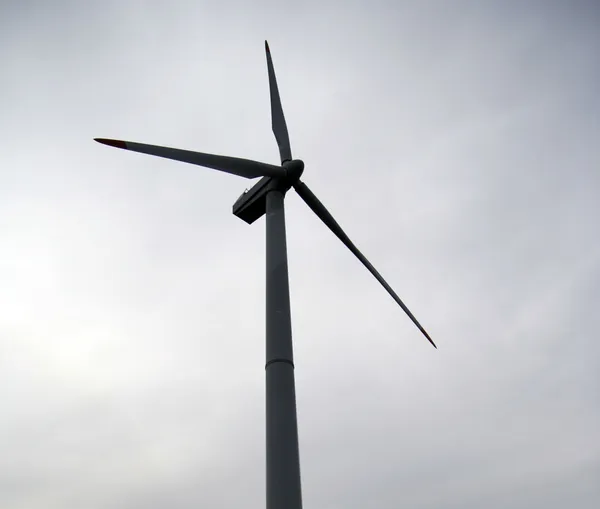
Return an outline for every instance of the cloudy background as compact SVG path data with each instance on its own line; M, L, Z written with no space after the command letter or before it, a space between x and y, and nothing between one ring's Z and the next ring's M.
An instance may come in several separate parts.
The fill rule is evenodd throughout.
M596 507L600 496L600 301L600 99L600 10L596 1L501 2L167 1L8 2L0 6L0 504L3 509L264 507L264 218L250 227L231 214L231 205L250 182L229 175L94 144L92 137L112 137L277 162L278 151L272 134L263 39L270 42L295 155L306 161L305 180L430 332L440 349L434 350L374 279L292 192L286 201L304 506L308 508L521 508Z

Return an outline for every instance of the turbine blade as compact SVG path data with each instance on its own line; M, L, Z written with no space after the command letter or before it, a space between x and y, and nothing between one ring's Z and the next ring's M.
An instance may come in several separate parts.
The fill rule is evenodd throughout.
M293 186L300 196L311 209L350 250L362 263L380 283L387 291L434 347L438 348L428 334L411 312L390 286L362 253L357 248L345 233L330 213L321 202L303 182L299 181Z
M270 50L267 41L265 41L265 46L268 70L272 121L272 127L280 152L281 162L292 160L291 150L289 137L278 88Z
M208 154L197 152L131 142L127 141L98 138L93 139L103 144L119 148L165 158L184 162L209 168L247 178L252 178L268 176L275 177L280 177L285 176L285 170L281 167L250 160L232 157Z

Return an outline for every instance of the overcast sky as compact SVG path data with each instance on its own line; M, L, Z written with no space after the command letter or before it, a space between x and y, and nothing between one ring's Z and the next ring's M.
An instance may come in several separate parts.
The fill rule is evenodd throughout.
M250 227L231 214L231 205L251 181L190 165L117 150L92 142L93 137L109 137L276 162L279 154L271 129L264 38L270 42L294 154L306 162L304 179L408 305L440 347L435 351L377 282L291 191L286 202L304 508L330 509L596 508L600 497L600 227L600 59L600 9L595 1L360 1L101 1L4 1L0 7L0 506L5 509L261 508L265 506L264 369L265 218Z

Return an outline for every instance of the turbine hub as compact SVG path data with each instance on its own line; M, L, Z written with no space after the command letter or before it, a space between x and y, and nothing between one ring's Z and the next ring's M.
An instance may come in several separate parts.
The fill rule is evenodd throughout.
M289 161L285 161L282 166L286 172L286 176L285 180L287 185L292 186L299 180L304 170L304 161L297 159Z

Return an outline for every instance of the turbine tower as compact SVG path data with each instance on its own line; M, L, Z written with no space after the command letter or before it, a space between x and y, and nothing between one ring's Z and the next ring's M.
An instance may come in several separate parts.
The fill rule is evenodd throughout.
M268 43L265 44L270 93L272 128L279 148L281 165L274 165L250 160L111 139L95 138L97 142L128 150L194 164L251 179L262 177L250 190L245 191L233 205L233 214L250 224L266 214L266 468L266 509L301 509L302 505L293 354L290 308L284 202L285 193L292 187L310 208L376 278L434 347L432 339L399 297L373 266L352 242L322 203L300 178L304 169L304 162L293 157Z

